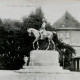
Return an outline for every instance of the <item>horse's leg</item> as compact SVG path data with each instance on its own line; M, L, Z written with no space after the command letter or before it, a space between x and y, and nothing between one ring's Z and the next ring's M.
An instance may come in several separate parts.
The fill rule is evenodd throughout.
M35 50L35 45L34 47L35 42L39 41L38 40L38 38L36 38L33 43L33 47Z
M38 45L37 50L39 49L39 44L37 40L37 47Z
M55 49L55 42L54 44L53 40L51 40L53 45L54 45L54 51Z
M50 39L48 39L49 43L48 47L45 49L48 50L49 49L50 43Z
M34 42L33 43L33 49L35 49Z

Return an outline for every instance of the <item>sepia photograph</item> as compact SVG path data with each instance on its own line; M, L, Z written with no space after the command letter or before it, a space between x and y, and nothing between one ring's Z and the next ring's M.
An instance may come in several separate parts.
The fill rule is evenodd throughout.
M80 80L80 1L78 0L0 0L0 80Z

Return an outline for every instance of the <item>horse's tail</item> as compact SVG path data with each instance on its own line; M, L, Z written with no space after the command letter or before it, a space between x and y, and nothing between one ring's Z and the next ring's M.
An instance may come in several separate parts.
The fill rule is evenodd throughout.
M58 41L58 36L56 32L54 30L53 33L53 41L56 42Z

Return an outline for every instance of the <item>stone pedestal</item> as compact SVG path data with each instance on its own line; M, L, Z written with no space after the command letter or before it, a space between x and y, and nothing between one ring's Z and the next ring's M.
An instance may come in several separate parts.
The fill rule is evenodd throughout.
M59 66L59 62L58 59L59 61L58 55L59 55L57 51L51 50L34 50L30 52L30 61L29 66Z
M38 73L64 73L62 72L66 73L65 72L65 70L61 69L63 68L59 66L59 53L57 51L51 50L34 50L30 52L30 59L29 66L24 66L24 69L19 70L22 72L33 73L33 74ZM66 72L70 72L68 71L66 71Z

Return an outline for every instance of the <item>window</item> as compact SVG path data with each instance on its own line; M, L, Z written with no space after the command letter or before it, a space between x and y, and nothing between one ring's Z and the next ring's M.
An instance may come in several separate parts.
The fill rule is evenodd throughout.
M66 43L69 44L70 44L70 33L68 31L66 34Z
M60 28L65 28L65 24L63 22L60 26Z
M66 26L63 24L62 23L61 28L64 28Z
M63 37L63 34L61 32L60 34L60 39L64 38Z
M66 38L69 39L70 37L70 33L68 31L66 34Z

